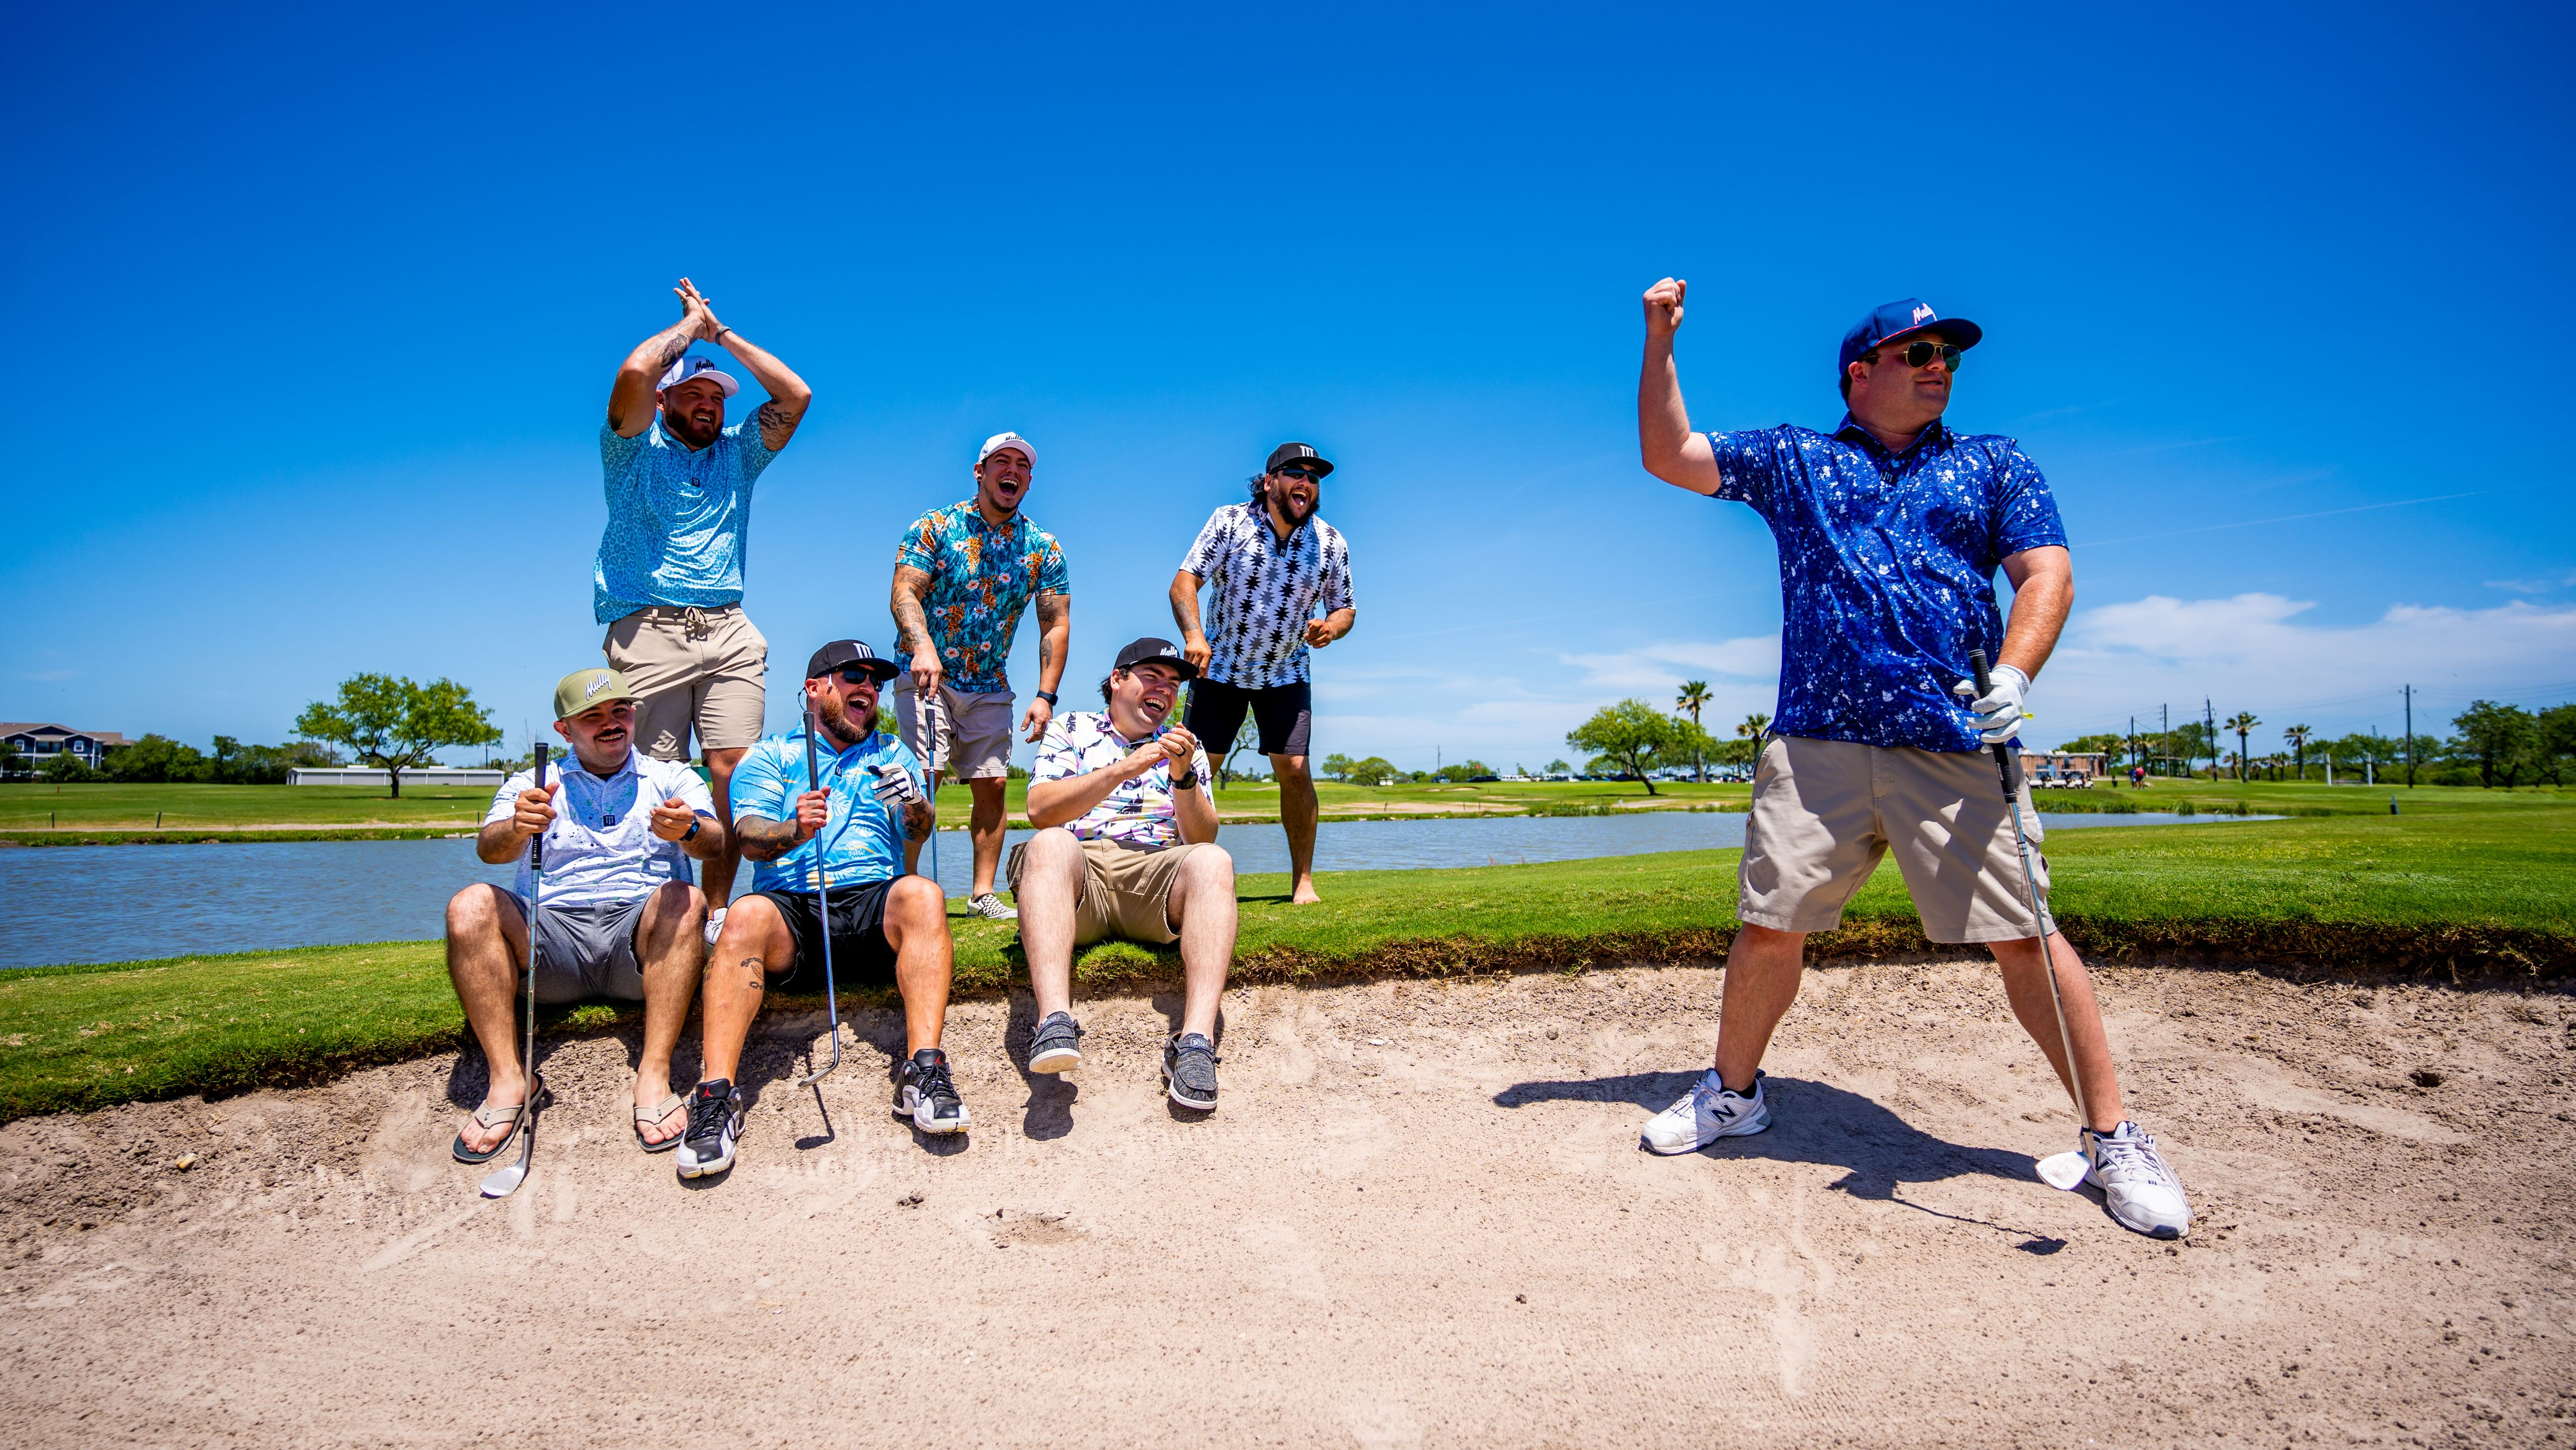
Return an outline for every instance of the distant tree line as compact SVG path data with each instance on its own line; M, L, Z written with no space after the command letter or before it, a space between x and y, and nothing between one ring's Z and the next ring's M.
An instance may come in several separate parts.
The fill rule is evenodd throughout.
M2239 779L2307 780L2330 758L2339 774L2358 775L2367 762L2380 781L2402 780L2410 745L2404 737L2357 733L2334 738L2319 737L2307 724L2293 724L2279 729L2281 749L2258 753L2252 748L2252 732L2264 723L2247 710L2220 722L2194 721L2170 731L2127 734L2111 732L2080 736L2057 747L2064 752L2106 754L2122 769L2133 763L2179 764L2184 772L2199 774L2205 760L2208 775ZM2520 784L2565 785L2576 773L2576 702L2535 710L2478 699L2452 720L2453 736L2418 734L2412 742L2417 781L2424 784L2513 788Z
M214 736L211 753L158 734L147 734L135 741L108 749L96 769L68 751L56 753L32 778L55 783L143 783L284 784L291 768L339 764L337 753L314 741L295 741L280 745L244 744L230 736ZM0 746L0 773L20 778L26 775L24 758Z

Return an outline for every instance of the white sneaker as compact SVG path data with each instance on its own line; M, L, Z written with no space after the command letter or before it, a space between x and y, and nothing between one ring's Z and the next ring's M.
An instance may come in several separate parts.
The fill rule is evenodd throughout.
M1016 911L1000 902L996 894L988 892L970 900L968 907L983 918L996 921L1016 920L1019 915Z
M711 947L717 943L727 911L724 907L709 912L704 929L705 943Z
M1648 1122L1642 1133L1642 1146L1657 1154L1671 1155L1693 1152L1723 1137L1758 1134L1772 1125L1759 1070L1750 1095L1726 1089L1713 1067L1691 1092Z
M2110 1135L2085 1129L2078 1135L2089 1165L2084 1181L2102 1189L2109 1212L2124 1228L2161 1239L2179 1238L2188 1232L2191 1211L2179 1178L2161 1156L2153 1138L2131 1121L2123 1121Z

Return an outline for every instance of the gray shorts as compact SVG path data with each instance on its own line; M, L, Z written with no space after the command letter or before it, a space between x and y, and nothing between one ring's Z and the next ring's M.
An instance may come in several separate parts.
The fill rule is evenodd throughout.
M536 1001L547 1004L559 1004L601 998L640 1002L646 994L633 939L650 896L624 903L589 906L547 906L536 914ZM519 901L524 916L527 904Z

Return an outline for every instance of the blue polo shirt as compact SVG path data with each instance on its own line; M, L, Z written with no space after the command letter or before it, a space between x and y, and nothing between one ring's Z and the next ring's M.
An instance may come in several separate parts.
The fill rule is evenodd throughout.
M916 756L897 736L875 731L865 740L835 755L826 735L818 752L819 786L832 794L825 827L817 836L775 860L755 863L753 890L816 891L816 842L832 887L854 886L888 880L902 874L903 828L899 819L876 798L873 766L891 763L913 774L917 787L925 785ZM795 798L812 788L806 773L805 732L801 729L763 739L744 756L730 779L730 798L734 817L757 816L778 822L793 818Z
M594 619L605 625L647 606L711 608L738 603L742 597L750 502L754 482L775 457L750 419L724 428L706 449L694 450L664 432L659 413L644 432L628 439L603 422L600 439L608 518L594 563Z
M1714 497L1748 503L1767 520L1779 549L1784 618L1780 688L1772 730L1790 736L1954 752L1982 749L1972 717L1950 688L1970 671L1970 650L1997 657L2004 629L1992 580L2004 556L2067 541L2044 476L2009 437L1957 434L1936 420L1903 454L1891 454L1847 416L1832 436L1796 426L1708 434L1723 480Z

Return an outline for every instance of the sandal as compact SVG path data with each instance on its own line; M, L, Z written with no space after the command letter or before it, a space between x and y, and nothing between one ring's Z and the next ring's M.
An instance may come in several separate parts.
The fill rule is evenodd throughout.
M686 1126L669 1138L656 1142L644 1137L646 1127L654 1126L686 1105L683 1095L673 1093L652 1108L637 1106L633 1108L634 1130L640 1148L648 1154L664 1152L676 1148L687 1135Z
M478 1165L497 1157L511 1145L525 1124L528 1102L513 1105L477 1107L472 1119L473 1123L486 1129L508 1122L512 1130L487 1150L476 1152L467 1147L461 1131L457 1134L451 1147L452 1157L461 1164Z

